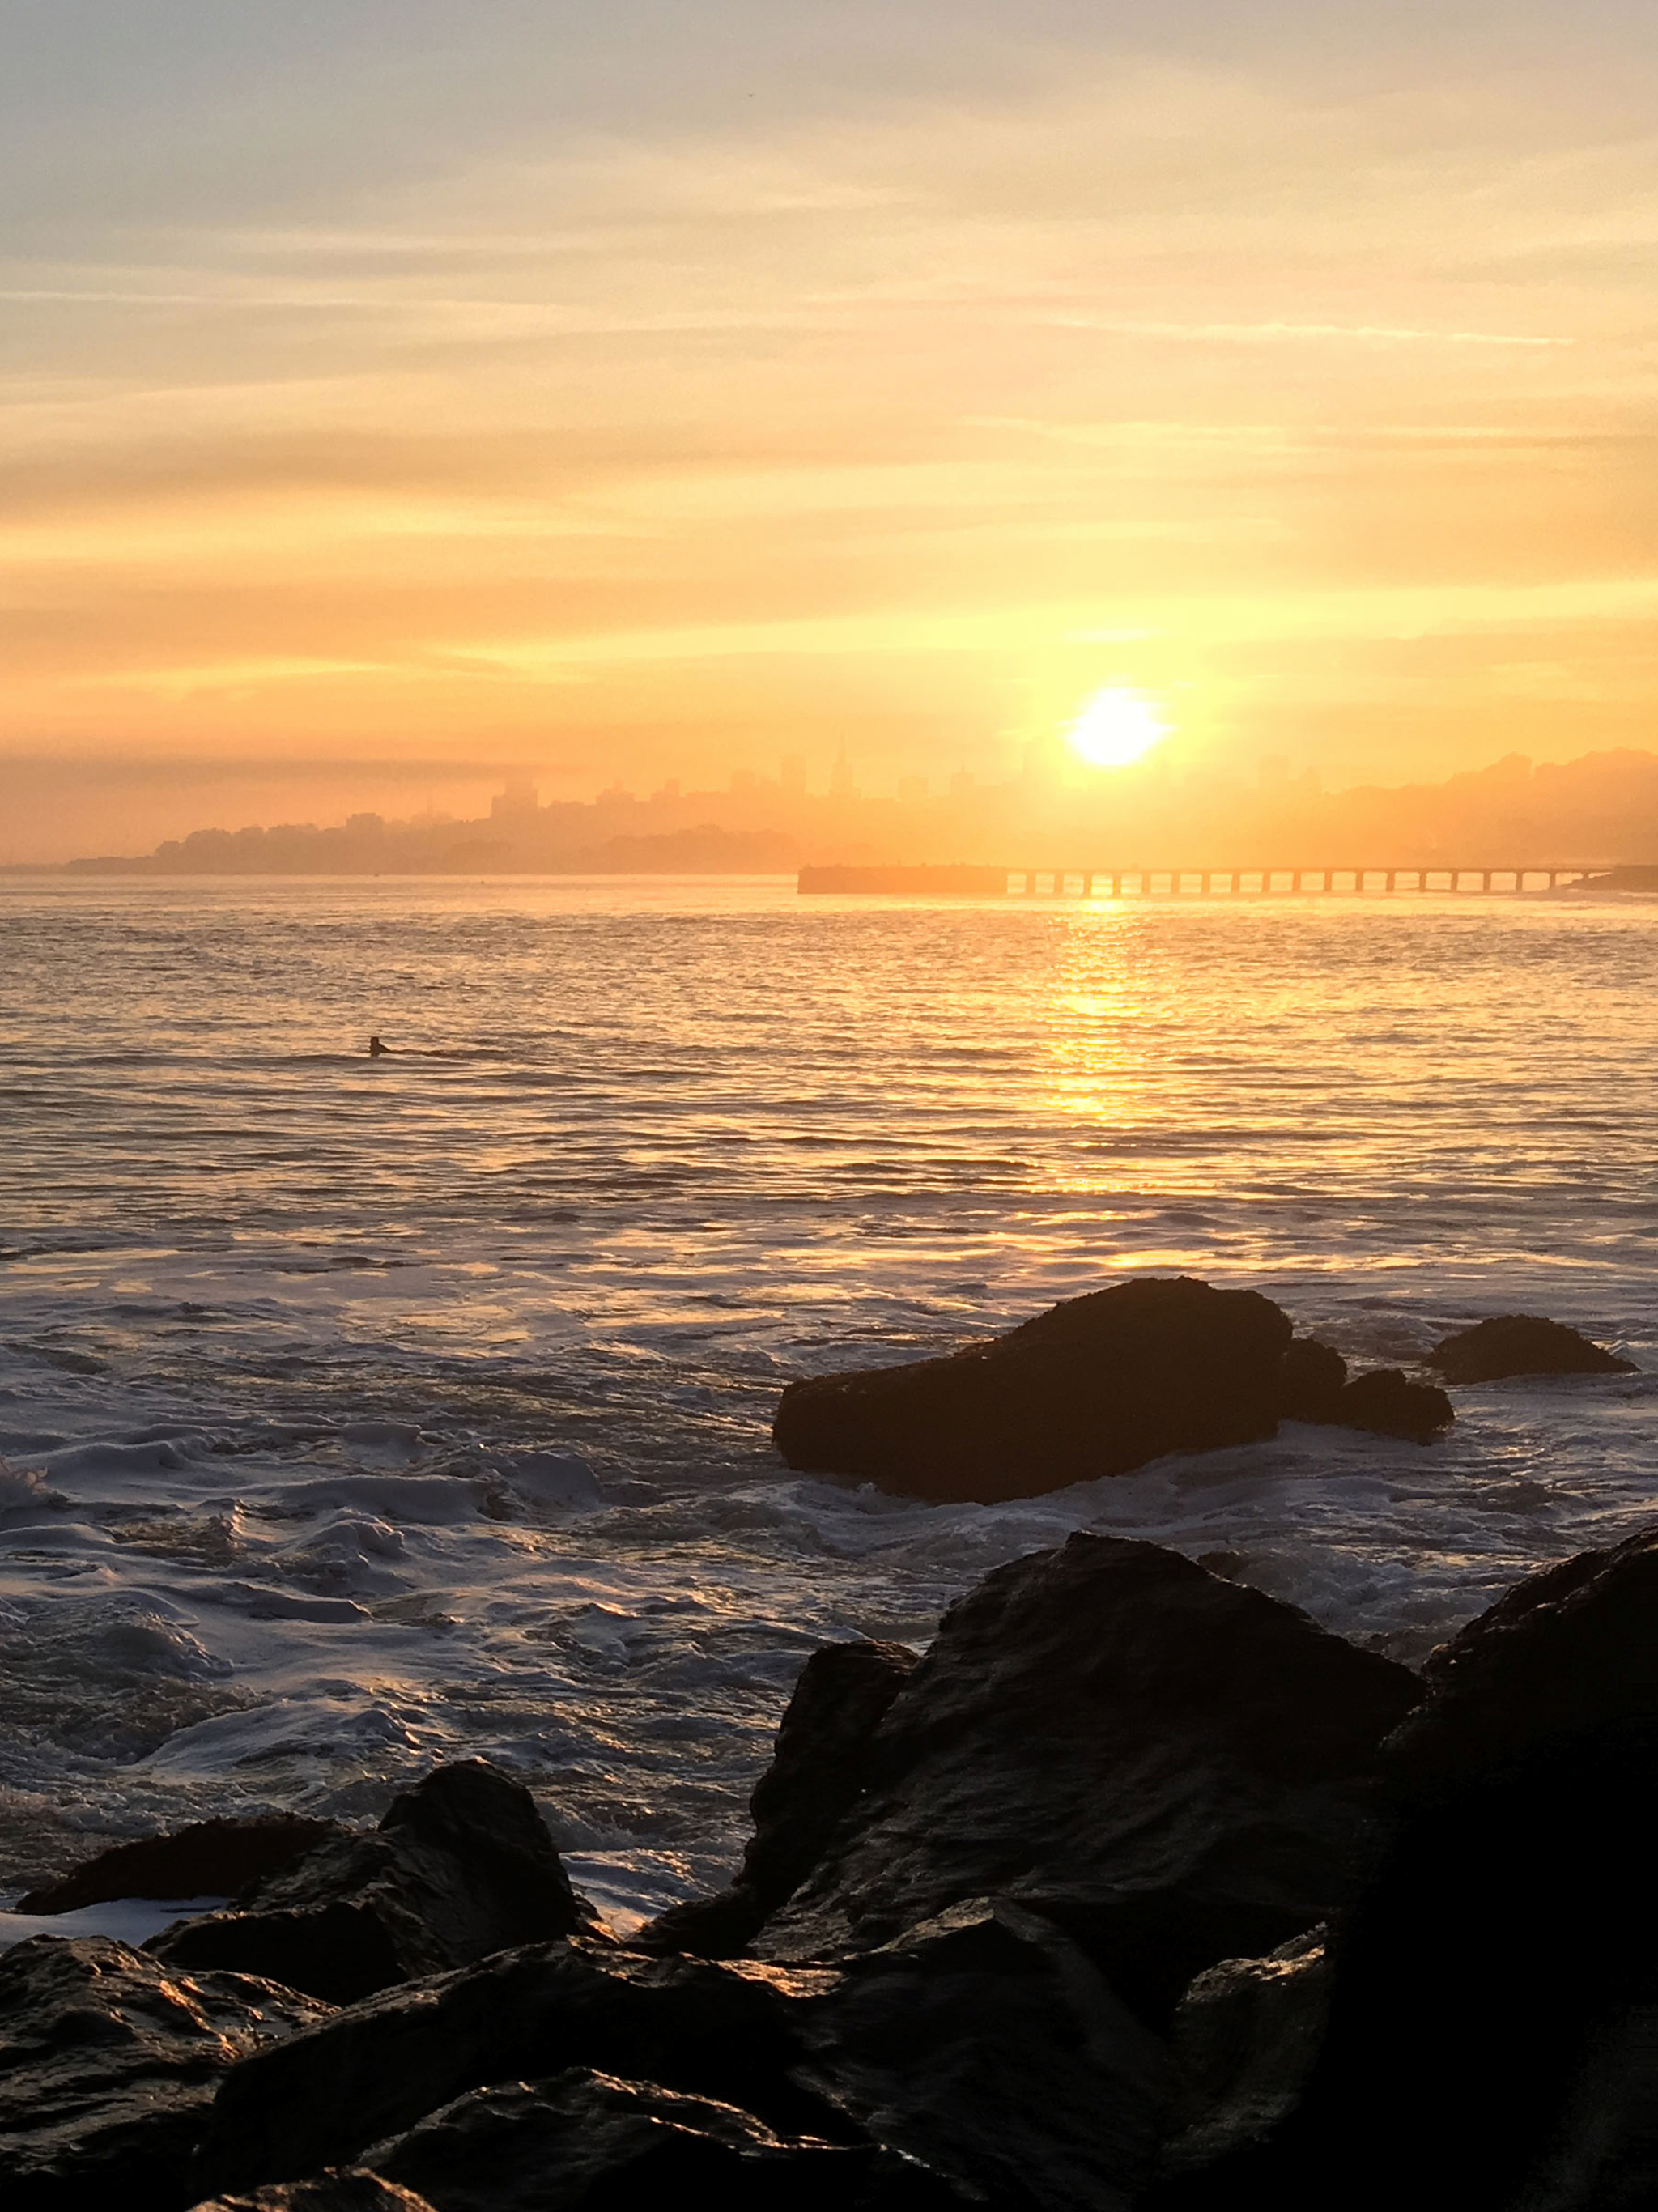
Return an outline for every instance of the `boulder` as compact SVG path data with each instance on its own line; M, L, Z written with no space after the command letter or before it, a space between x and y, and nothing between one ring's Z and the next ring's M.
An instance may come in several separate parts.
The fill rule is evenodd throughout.
M867 1784L801 1886L752 1941L753 1950L775 1960L847 1958L973 1897L1003 1896L1042 1911L1072 1934L1132 2007L1163 2025L1194 1973L1225 1957L1260 1955L1327 1916L1355 1889L1374 1841L1376 1747L1420 1696L1411 1672L1324 1632L1293 1608L1147 1542L1081 1534L996 1571L945 1613L936 1640L897 1695L870 1746Z
M436 2212L428 2201L366 2169L331 2169L301 2181L260 2189L251 2195L209 2199L192 2209L194 2212Z
M834 2110L790 2077L800 2053L798 2020L838 1981L833 1972L638 1955L582 1938L504 1952L472 1968L387 1990L336 2014L315 2031L234 2069L216 2101L201 2165L204 2183L230 2191L305 2176L325 2166L361 2164L367 2147L399 2135L467 2092L504 2081L534 2081L579 2066L738 2106L780 2135L839 2137L847 2132Z
M83 1862L58 1880L27 1892L12 1909L29 1915L56 1915L99 1903L131 1898L164 1900L232 1896L248 1884L279 1871L319 1845L347 1833L338 1822L283 1812L255 1816L210 1819L175 1832L115 1845Z
M106 1938L38 1936L0 1954L0 2172L7 2212L80 2212L91 2203L118 2202L125 2212L168 2212L191 2201L187 2175L220 2079L245 2054L321 2020L327 2009L287 1990L234 1974L174 1974L143 1953Z
M832 1831L859 1797L867 1781L869 1745L880 1722L917 1662L917 1655L904 1644L856 1640L821 1648L807 1660L780 1724L774 1757L750 1800L755 1828L736 1881L720 1895L672 1907L635 1936L632 1947L652 1951L685 1951L712 1957L731 1956L743 1949L767 1917L785 1901L817 1862Z
M1373 1370L1348 1382L1337 1395L1330 1411L1323 1418L1332 1424L1424 1444L1431 1442L1450 1426L1455 1416L1449 1398L1435 1386L1410 1382L1400 1370Z
M491 1952L594 1925L590 1910L573 1892L550 1835L527 1790L484 1761L441 1767L393 1801L375 1832L340 1835L239 1895L231 1909L175 1923L146 1947L174 1965L260 1974L334 2003L350 2003L380 1989L480 1959Z
M1078 1948L1048 1920L1000 1900L970 1899L847 1965L842 1980L804 2015L799 2033L811 2056L796 2074L872 2136L1006 2212L1126 2212L1150 2177L1171 2107L1171 2072L1163 2044L1128 2011Z
M1528 1577L1430 1662L1428 1697L1383 1747L1399 1812L1388 1846L1362 1893L1331 1933L1329 2029L1300 2107L1247 2179L1250 2196L1307 2212L1328 2202L1331 2172L1342 2173L1341 2203L1363 2212L1419 2199L1429 2172L1439 2201L1473 2212L1641 2203L1639 2177L1654 2165L1651 2025L1658 2007L1658 1899L1651 1875L1650 1809L1658 1789L1658 1531ZM1214 2203L1236 2203L1246 2176L1216 2167Z
M572 2069L544 2082L508 2082L475 2090L365 2154L375 2172L416 2187L439 2212L634 2212L642 2205L702 2194L726 2212L771 2212L780 2204L801 2212L967 2212L967 2202L918 2166L870 2144L842 2144L818 2138L780 2136L737 2106L587 2069Z
M1297 1337L1285 1348L1279 1364L1276 1402L1277 1412L1281 1419L1308 1422L1325 1422L1335 1419L1335 1404L1347 1379L1347 1363L1339 1352L1315 1339Z
M1567 1325L1537 1316L1512 1315L1493 1317L1443 1338L1425 1357L1424 1363L1452 1384L1473 1384L1525 1375L1606 1374L1634 1372L1634 1364L1604 1350Z
M1297 2108L1319 2054L1328 2011L1328 1977L1323 1928L1288 1942L1265 1959L1224 1960L1198 1976L1180 2002L1169 2039L1178 2084L1178 2123L1160 2152L1161 2203L1174 2197L1168 2185L1261 2145Z
M1271 1437L1276 1430L1280 1362L1292 1334L1290 1322L1272 1302L1252 1291L1220 1291L1189 1278L1137 1280L1061 1304L1008 1333L944 1357L892 1367L830 1375L788 1385L779 1405L773 1439L790 1468L868 1479L902 1493L933 1499L999 1501L1131 1470L1165 1454L1240 1444Z

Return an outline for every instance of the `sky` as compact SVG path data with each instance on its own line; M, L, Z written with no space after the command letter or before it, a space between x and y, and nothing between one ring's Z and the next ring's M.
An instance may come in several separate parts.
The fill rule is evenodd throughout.
M1627 0L1530 4L927 0L8 0L0 15L0 860L138 849L196 826L477 808L509 772L534 775L544 796L726 780L799 753L819 787L843 744L860 786L1013 773L1106 687L1149 702L1184 773L1248 777L1268 755L1340 784L1440 776L1516 750L1542 760L1658 740L1658 471L1654 471L1658 190L1658 9Z

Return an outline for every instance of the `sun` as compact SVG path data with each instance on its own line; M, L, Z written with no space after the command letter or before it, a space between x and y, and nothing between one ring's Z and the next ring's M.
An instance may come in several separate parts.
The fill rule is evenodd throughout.
M1110 687L1097 691L1085 704L1066 733L1068 744L1083 760L1097 768L1120 768L1140 759L1168 735L1168 729L1148 699L1125 688Z

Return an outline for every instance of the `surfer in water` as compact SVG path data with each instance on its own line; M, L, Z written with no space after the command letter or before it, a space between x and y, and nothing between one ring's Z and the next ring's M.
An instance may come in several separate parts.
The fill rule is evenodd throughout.
M367 1053L372 1059L388 1054L390 1048L385 1046L378 1035L371 1035L368 1042Z

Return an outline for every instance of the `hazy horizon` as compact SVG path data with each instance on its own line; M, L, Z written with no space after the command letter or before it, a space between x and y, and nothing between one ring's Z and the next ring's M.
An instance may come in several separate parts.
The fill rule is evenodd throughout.
M799 752L819 776L845 743L869 787L908 777L1003 779L1105 687L1129 689L1160 716L1178 773L1246 780L1263 753L1338 785L1438 778L1515 750L1542 762L1651 739L1658 574L1649 481L1655 23L1631 5L1367 10L1183 0L1157 14L1042 0L1028 9L847 0L794 10L625 0L604 15L520 0L469 11L418 0L231 11L201 0L71 0L14 10L1 100L8 205L3 672L0 712L0 858L143 848L196 824L476 808L506 775L533 773L549 797L763 771Z

